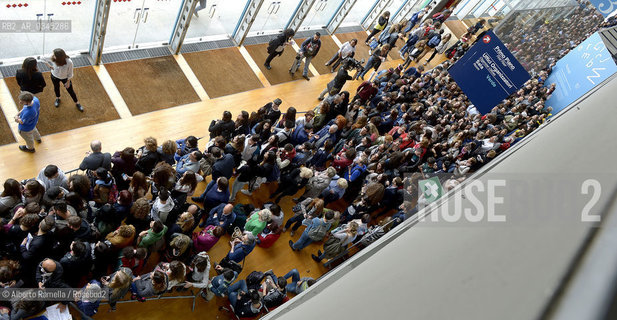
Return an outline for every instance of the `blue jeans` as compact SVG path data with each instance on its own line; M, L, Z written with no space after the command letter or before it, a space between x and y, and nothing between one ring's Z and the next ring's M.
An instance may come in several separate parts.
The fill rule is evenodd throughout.
M245 280L240 280L228 287L228 294L229 300L232 305L235 309L238 298L239 291L244 291L242 292L248 293L248 290L247 285Z
M309 66L313 57L314 56L305 56L304 54L300 54L300 59L295 59L290 70L293 73L295 73L299 67L302 62L303 58L305 61L305 63L303 71L303 76L308 76L309 68Z
M199 10L205 9L207 5L206 4L207 1L205 0L199 0L199 4L196 6L195 11L196 12L201 11Z
M313 241L308 235L308 229L305 229L301 236L292 246L295 250L301 250L305 248L306 246L310 245Z
M297 269L293 269L286 274L284 276L285 279L289 279L291 276L291 281L286 287L286 291L288 292L297 293L297 282L301 280L299 273Z
M293 224L292 230L295 231L302 225L302 220L303 222L304 217L301 213L300 215L295 216L287 220L284 227L287 228L288 228Z
M359 77L364 77L365 74L372 68L373 68L376 70L378 69L381 63L381 61L379 58L375 59L374 56L371 55L371 56L367 62L367 63L362 71L360 72Z

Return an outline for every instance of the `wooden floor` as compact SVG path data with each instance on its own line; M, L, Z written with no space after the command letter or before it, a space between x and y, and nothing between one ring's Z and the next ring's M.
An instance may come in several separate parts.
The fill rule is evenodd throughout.
M183 54L184 58L190 66L192 70L207 93L209 97L214 98L236 93L247 91L264 87L242 55L237 47L228 48L190 53ZM221 81L220 76L223 74L228 75L224 81Z
M10 144L16 142L15 138L12 133L11 128L8 121L12 121L12 119L6 118L3 113L1 109L0 111L0 124L0 145Z
M120 119L44 136L42 145L38 145L36 154L27 154L19 151L16 143L0 146L0 182L10 177L21 180L35 176L41 168L53 162L65 171L77 167L88 149L90 140L98 139L102 141L104 151L112 153L127 146L141 147L144 137L153 136L160 141L185 137L189 135L207 136L207 127L211 120L220 118L223 111L228 110L235 116L242 110L252 111L277 97L282 99L282 111L293 105L300 111L312 110L319 102L316 98L333 76L329 73L313 77L310 82L301 79L244 92L219 97L133 116L116 104ZM163 300L149 301L144 304L136 302L120 303L116 313L109 313L106 305L101 306L97 319L159 319L166 318L189 319L228 319L228 315L219 311L217 306L226 304L226 299L216 299L207 303L198 297L195 312L191 312L192 299ZM318 277L326 271L322 265L316 263L310 258L310 254L321 248L321 244L313 244L301 252L293 252L288 247L288 239L297 240L300 233L291 238L289 232L282 235L272 248L265 249L257 247L247 258L244 271L272 269L278 276L296 267L302 276ZM143 82L141 78L151 76L150 71L134 73L130 82L117 82L100 70L98 74L111 99L115 103L123 98L119 92L127 89L117 86L123 83L127 86ZM4 80L0 80L0 105L6 117L10 119L17 113L17 109ZM237 197L237 202L261 205L277 187L273 184L263 186L250 198L240 193ZM229 251L228 238L223 238L209 253L214 261L219 261ZM284 197L280 204L286 214L286 219L291 215L292 197ZM263 65L263 60L247 61L259 78L263 77L255 65ZM343 89L354 92L361 81L348 81ZM143 89L142 96L158 95L153 86ZM185 82L184 86L200 91L199 81L193 79L189 85ZM402 61L396 60L382 63L382 69L395 66ZM441 56L433 60L431 67L444 60ZM277 65L281 60L272 63L287 72L288 66ZM200 193L206 186L201 182L196 193ZM112 75L114 67L106 64L106 68ZM294 56L294 48L288 47L286 51ZM200 149L204 148L206 141L200 140ZM16 128L13 123L11 129L16 134ZM182 56L177 56L178 62L183 61ZM133 88L133 94L139 92ZM246 271L240 277L246 276Z
M181 69L172 56L154 58L106 64L105 67L110 75L132 114L135 115L199 101L200 99Z
M467 32L467 28L468 28L462 21L458 20L450 20L445 22L445 24L452 33L456 38L460 38L463 34Z
M61 105L57 108L54 107L55 96L49 72L43 73L47 84L45 90L41 93L37 94L40 100L41 106L41 112L37 128L42 135L46 135L113 120L120 118L112 102L108 96L99 78L92 67L75 68L73 82L75 91L78 98L84 109L83 113L78 111L73 101L64 87L60 87L61 101ZM16 98L20 94L20 89L14 77L4 79L12 96Z

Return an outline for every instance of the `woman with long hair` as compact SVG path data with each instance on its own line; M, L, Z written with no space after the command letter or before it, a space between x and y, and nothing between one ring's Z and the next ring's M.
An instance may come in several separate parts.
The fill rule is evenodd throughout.
M23 194L23 202L27 204L27 203L32 202L39 203L41 200L45 192L45 187L40 183L36 180L32 179L27 182L24 187Z
M132 147L128 147L120 151L116 151L113 155L111 161L113 163L113 167L111 171L117 184L118 190L124 190L128 189L130 178L136 171L135 167L137 160L135 156L135 151Z
M140 147L137 152L137 156L138 160L136 163L136 169L140 171L146 175L150 175L156 164L160 161L160 157L158 151L158 145L157 140L153 137L148 137L144 139L144 146Z
M145 175L140 171L136 171L130 179L130 183L128 189L128 190L132 195L134 201L145 196L149 188Z
M4 188L0 196L0 216L3 217L7 216L11 209L21 202L22 190L21 184L15 179L10 178L5 181L3 186Z
M84 111L83 107L79 102L73 87L72 79L73 77L73 61L68 57L63 49L58 48L54 50L50 59L45 61L45 63L51 70L51 78L54 88L56 99L54 103L55 107L59 107L61 102L60 97L60 82L62 82L67 91L75 103L78 110L82 112Z
M112 274L112 275L101 278L101 283L110 289L109 292L108 300L110 307L110 312L116 311L116 303L124 297L129 290L131 285L132 275L132 271L128 268L122 267L117 271Z
M253 130L253 135L255 135L259 136L261 142L267 141L268 139L272 134L272 123L269 119L265 119L257 124Z
M231 141L224 147L224 152L233 156L236 169L241 163L242 159L242 153L244 149L246 137L243 135L239 135L233 137Z
M23 61L22 68L16 72L16 81L20 87L21 91L26 91L35 94L39 93L43 91L46 85L46 83L42 74L38 69L37 63L36 59L32 57L28 57Z
M158 191L163 188L170 190L174 188L176 181L176 172L172 166L165 162L159 162L155 167L152 173L151 188L151 192L154 199L158 195Z
M153 271L153 272L134 278L131 284L130 289L132 293L131 299L140 301L141 302L145 302L146 298L158 295L164 293L168 289L170 280L168 276L165 272L158 270Z
M172 197L180 204L185 203L188 196L192 196L196 188L197 184L197 175L192 171L188 169L183 175L176 183L174 188L172 192Z
M294 122L295 125L296 120L296 116L297 112L296 108L292 106L290 106L287 110L285 114L283 114L277 125L278 128L284 128L284 125L287 120L290 120Z
M247 135L250 133L249 115L248 112L243 110L238 115L235 122L235 128L233 134L233 136L242 135L240 134Z

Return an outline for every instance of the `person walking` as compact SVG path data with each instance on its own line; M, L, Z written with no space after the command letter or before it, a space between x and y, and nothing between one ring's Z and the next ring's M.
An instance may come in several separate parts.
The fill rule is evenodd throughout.
M41 143L41 137L36 126L39 120L40 108L40 104L39 99L29 92L25 91L18 96L19 102L23 105L23 109L15 116L14 120L19 124L18 127L19 133L25 141L26 145L20 145L19 148L21 151L33 153L35 152L34 143L35 139L39 143Z
M389 21L390 16L390 12L386 10L379 18L373 29L367 38L366 37L365 44L369 46L369 40L380 32L384 30L387 25Z
M75 103L78 110L82 112L84 111L83 107L79 102L73 87L72 81L73 75L73 63L69 57L68 57L63 49L58 48L53 50L53 54L50 59L44 62L51 70L51 79L54 86L54 90L56 97L55 104L54 102L55 107L59 107L61 102L60 97L60 82L62 82L67 91Z
M199 3L198 4L195 8L193 13L195 17L199 17L198 12L199 11L205 9L207 5L207 0L198 0Z
M264 64L267 70L272 69L270 64L274 57L282 55L284 51L286 45L291 44L292 38L295 34L295 30L289 28L284 30L282 34L271 40L268 44L267 51L269 55L268 56Z
M303 57L305 59L305 63L302 76L307 80L310 80L308 76L309 66L311 61L317 54L321 46L320 33L316 32L313 37L306 39L301 45L300 51L298 53L289 71L293 75L297 70L302 62Z
M331 226L334 218L334 211L330 211L325 214L323 218L315 217L309 220L305 216L305 220L301 223L306 226L307 226L299 239L295 243L291 240L289 240L289 246L295 251L300 251L310 244L314 242L318 242L323 240Z
M378 49L376 49L369 58L364 68L357 76L364 81L364 77L368 71L372 68L377 71L383 60L384 62L390 49L390 46L387 44Z
M42 74L38 69L37 63L36 59L32 57L28 57L23 61L22 68L16 72L16 80L22 92L25 91L32 93L34 95L43 91L46 85L46 83Z

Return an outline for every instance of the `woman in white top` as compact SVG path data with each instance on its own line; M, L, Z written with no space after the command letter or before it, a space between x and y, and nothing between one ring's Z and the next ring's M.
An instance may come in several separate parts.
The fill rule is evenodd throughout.
M327 66L332 65L331 72L333 72L338 66L343 59L350 57L354 57L357 43L357 39L353 39L344 43L340 50L338 50L335 54L329 61L324 64Z
M78 110L82 112L85 111L79 102L72 85L73 71L73 64L70 58L68 57L63 49L58 48L53 51L52 59L46 59L45 63L51 70L51 79L54 86L54 90L56 97L55 104L54 102L55 107L59 107L60 103L60 83L61 81L75 103Z

